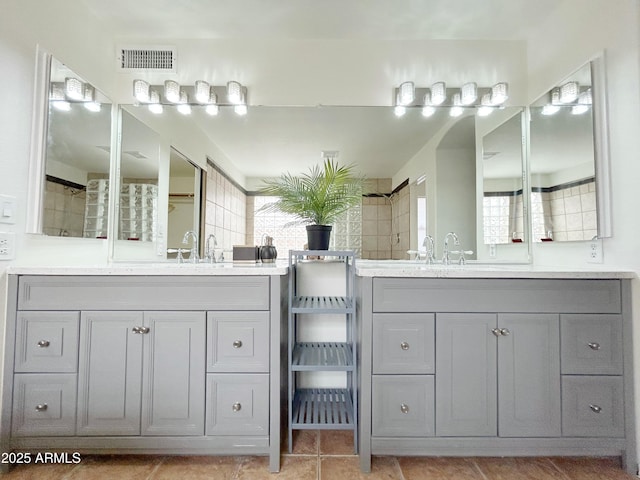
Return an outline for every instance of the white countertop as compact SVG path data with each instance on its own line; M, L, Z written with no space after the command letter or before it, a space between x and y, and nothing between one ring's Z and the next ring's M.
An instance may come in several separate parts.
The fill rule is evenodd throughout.
M447 266L441 264L427 265L423 263L401 260L356 260L356 275L364 277L451 278L548 278L571 279L628 279L637 278L637 274L633 270L608 266L593 265L585 266L537 266L526 264L483 264L470 262L462 266L456 264ZM9 266L6 272L10 274L29 275L116 275L169 276L176 275L185 276L192 275L201 276L284 275L288 274L288 262L283 259L274 264L248 263L193 264L187 263L179 264L172 262L128 262L90 265L60 266Z
M465 265L444 265L440 264L428 265L423 262L417 262L398 260L356 260L356 275L364 277L454 278L547 278L570 279L621 279L636 278L637 274L633 270L608 266L592 265L579 267L571 266L536 266L528 264L483 264L470 262Z
M8 274L28 275L112 275L171 276L175 275L186 276L190 275L203 276L225 276L286 275L288 271L288 266L286 262L279 262L270 264L252 263L223 263L211 264L205 263L195 264L187 263L179 264L175 262L121 262L116 262L107 264L64 266L10 266L6 269Z

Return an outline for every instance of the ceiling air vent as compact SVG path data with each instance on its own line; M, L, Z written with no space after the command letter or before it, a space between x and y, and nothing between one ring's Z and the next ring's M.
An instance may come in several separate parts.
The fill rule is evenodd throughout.
M168 72L176 72L176 47L135 47L127 46L119 48L118 62L119 70L124 71L133 71L148 70Z

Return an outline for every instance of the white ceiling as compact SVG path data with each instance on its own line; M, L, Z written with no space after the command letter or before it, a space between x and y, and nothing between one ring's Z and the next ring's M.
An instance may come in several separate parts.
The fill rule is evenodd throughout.
M165 45L175 40L236 38L269 39L406 39L410 40L455 39L525 40L530 27L546 19L559 4L568 0L303 0L180 0L139 0L135 2L128 0L81 0L83 4L110 29L119 43L134 38ZM319 161L321 150L340 150L340 163L357 163L363 173L370 177L391 177L439 130L448 117L442 113L426 120L416 108L401 119L394 117L389 107L252 107L246 117L237 117L228 111L212 118L201 112L194 112L191 121L207 135L246 177L260 177L276 175L284 171L302 171ZM472 130L465 128L467 136L459 137L460 145L468 145ZM456 137L448 135L447 148L456 148ZM167 121L173 118L165 107Z

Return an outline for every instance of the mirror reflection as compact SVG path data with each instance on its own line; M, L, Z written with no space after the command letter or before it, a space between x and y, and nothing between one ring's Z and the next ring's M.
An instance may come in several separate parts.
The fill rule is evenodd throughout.
M532 230L533 242L539 242L589 240L598 235L594 143L594 124L593 119L590 64L588 64L556 87L531 108L530 147Z
M56 59L52 59L49 89L48 135L45 162L45 183L43 217L43 231L44 235L96 238L107 238L107 228L110 158L111 102L75 73Z
M182 242L186 231L199 232L200 215L199 200L199 178L200 169L194 165L183 155L174 148L171 148L170 159L167 234L167 246L170 251L185 247ZM170 253L167 258L174 258L177 253Z

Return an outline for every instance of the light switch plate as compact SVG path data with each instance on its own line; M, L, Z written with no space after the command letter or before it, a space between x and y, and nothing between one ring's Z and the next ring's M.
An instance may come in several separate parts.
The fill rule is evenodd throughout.
M16 222L17 199L13 196L4 195L0 195L0 223L15 224Z

